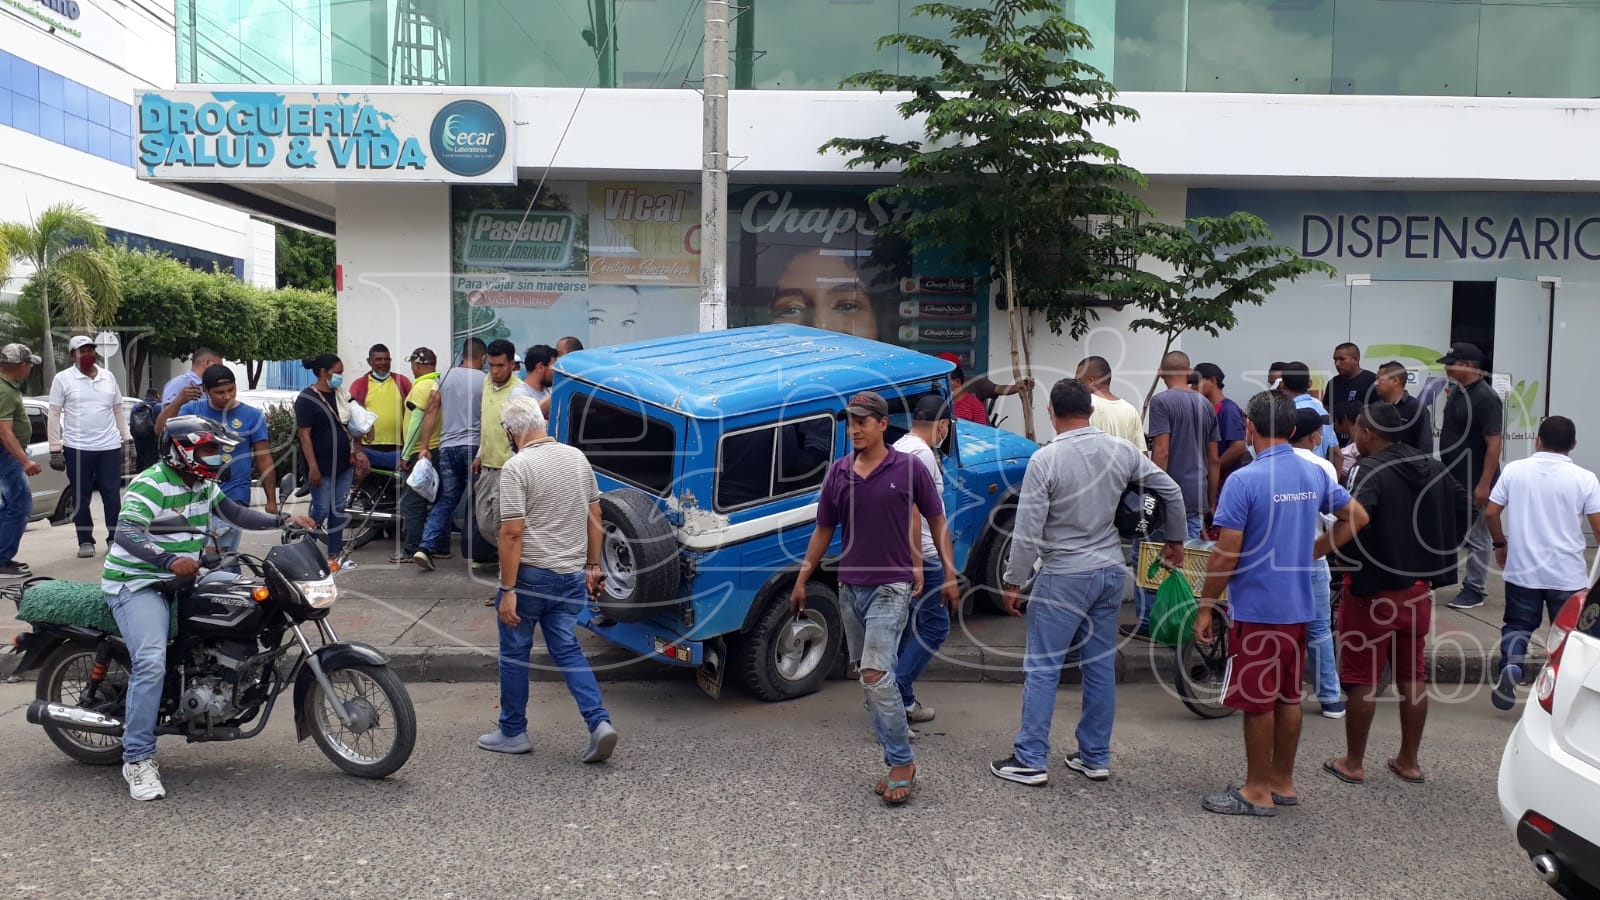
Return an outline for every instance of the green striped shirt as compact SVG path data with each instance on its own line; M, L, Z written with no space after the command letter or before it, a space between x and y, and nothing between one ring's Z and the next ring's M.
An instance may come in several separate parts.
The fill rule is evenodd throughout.
M150 525L157 517L167 514L182 516L201 533L208 527L213 507L223 496L214 481L200 480L192 487L185 484L180 475L164 463L159 463L138 475L129 485L123 497L118 524ZM107 555L102 577L102 590L109 595L116 595L124 587L135 591L172 577L170 572L152 563L139 559L114 543ZM204 536L196 535L150 535L151 543L163 552L198 559L204 545Z

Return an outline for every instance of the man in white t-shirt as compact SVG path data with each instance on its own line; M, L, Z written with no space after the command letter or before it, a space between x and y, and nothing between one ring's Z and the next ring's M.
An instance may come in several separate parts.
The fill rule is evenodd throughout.
M927 521L921 517L919 554L923 572L923 592L913 600L901 640L895 675L909 723L931 722L935 715L934 709L919 703L915 698L914 683L948 637L952 627L949 612L940 595L943 579L943 567ZM942 495L945 486L942 470L935 447L943 447L953 423L952 409L942 397L927 394L914 407L912 429L893 444L894 450L913 456L929 471L936 491Z
M1343 719L1348 711L1343 700L1334 650L1331 616L1331 575L1327 558L1314 559L1311 581L1316 618L1307 624L1307 648L1308 668L1312 672L1322 716L1332 719ZM1296 425L1290 439L1295 455L1320 467L1335 484L1339 482L1338 471L1320 449L1323 431L1322 417L1310 408L1296 409ZM1316 531L1307 538L1314 543L1333 521L1333 517L1325 514L1319 519Z
M1129 402L1114 395L1110 390L1112 371L1104 357L1090 356L1078 363L1075 378L1090 387L1092 407L1090 425L1106 433L1133 443L1142 453L1148 451L1142 419L1139 409Z
M1541 627L1545 613L1553 621L1572 594L1589 587L1582 519L1587 518L1592 532L1600 537L1600 478L1575 463L1568 455L1576 445L1575 424L1567 417L1553 416L1540 423L1534 456L1507 464L1493 488L1484 514L1498 564L1502 567L1507 597L1500 646L1500 670L1491 699L1497 708L1508 711L1516 704L1515 688L1522 678L1523 664L1530 634Z
M132 439L119 385L113 373L98 364L97 347L91 337L80 335L70 339L67 350L73 366L57 373L50 386L47 425L51 468L66 472L75 507L74 521L80 559L96 555L90 504L96 492L101 496L109 552L121 507L123 443Z

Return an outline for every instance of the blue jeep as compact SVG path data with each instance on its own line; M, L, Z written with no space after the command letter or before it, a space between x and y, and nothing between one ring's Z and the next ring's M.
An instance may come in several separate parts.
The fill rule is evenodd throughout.
M843 634L833 572L827 567L810 581L807 608L797 619L787 598L813 529L819 488L831 461L851 451L842 414L846 398L863 389L881 392L891 407L890 442L906 432L915 400L930 392L949 397L951 363L926 354L856 337L791 324L687 335L582 351L559 359L551 406L556 438L587 453L602 492L605 590L582 621L590 630L649 659L700 669L701 686L716 697L728 667L753 694L771 702L813 693L840 661ZM997 597L1019 487L1035 443L1003 430L959 421L942 451L946 468L945 504L968 606L978 592Z

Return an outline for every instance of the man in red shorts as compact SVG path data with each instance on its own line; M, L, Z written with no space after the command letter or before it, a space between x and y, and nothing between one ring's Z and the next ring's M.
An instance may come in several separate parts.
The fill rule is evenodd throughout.
M1323 769L1345 783L1360 784L1366 780L1364 762L1377 691L1388 666L1400 696L1401 747L1397 755L1387 760L1387 768L1404 782L1424 783L1418 757L1427 710L1428 669L1423 648L1431 624L1432 588L1456 582L1457 557L1452 548L1458 547L1466 527L1467 494L1440 462L1408 445L1391 440L1402 430L1402 417L1392 405L1379 403L1368 406L1358 418L1352 434L1361 458L1350 474L1351 491L1370 516L1370 523L1341 550L1351 566L1339 612L1340 678L1349 695L1346 725L1347 755L1324 762ZM1318 552L1341 548L1350 534L1322 536Z
M1293 772L1301 725L1301 685L1308 623L1317 616L1312 591L1313 547L1305 538L1316 531L1318 515L1331 514L1335 519L1332 530L1345 540L1367 520L1364 511L1324 469L1296 455L1286 441L1295 426L1296 412L1292 400L1279 393L1263 392L1250 399L1246 413L1246 439L1255 451L1255 461L1235 471L1225 484L1212 520L1220 533L1209 560L1203 596L1195 626L1196 639L1203 644L1214 641L1212 606L1226 589L1232 622L1228 634L1229 663L1224 703L1243 712L1247 775L1244 784L1204 797L1203 809L1225 815L1274 816L1278 807L1299 804Z

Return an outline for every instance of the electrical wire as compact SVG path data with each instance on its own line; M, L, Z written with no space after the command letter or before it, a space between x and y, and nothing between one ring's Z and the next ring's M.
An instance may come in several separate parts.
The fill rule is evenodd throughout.
M658 73L651 79L650 87L656 88L668 70L670 60L680 50L688 29L688 25L694 11L702 6L702 0L689 0L673 40L669 43L668 48L658 68Z

